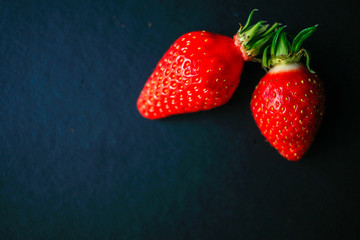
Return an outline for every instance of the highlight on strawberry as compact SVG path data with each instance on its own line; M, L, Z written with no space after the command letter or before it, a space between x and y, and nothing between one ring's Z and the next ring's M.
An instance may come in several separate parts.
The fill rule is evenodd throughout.
M250 24L256 8L250 14L245 25L240 27L239 31L232 38L218 34L205 31L197 31L184 34L174 42L158 63L155 69L147 81L137 101L137 106L138 110L143 117L150 119L157 119L167 117L171 115L178 114L188 113L211 109L222 105L229 101L239 83L244 61L260 61L254 58L262 53L263 47L271 38L274 34L278 23L273 24L270 28L264 21L260 21L253 25Z
M250 106L256 123L262 133L268 141L282 156L291 161L297 161L302 158L312 143L316 135L321 124L325 106L325 96L323 84L317 75L309 68L310 56L307 50L301 48L302 43L316 30L317 25L302 30L290 43L287 33L283 31L284 27L280 27L273 36L272 43L264 49L262 61L263 67L270 69L257 85L253 93ZM300 61L301 57L306 57L306 68Z

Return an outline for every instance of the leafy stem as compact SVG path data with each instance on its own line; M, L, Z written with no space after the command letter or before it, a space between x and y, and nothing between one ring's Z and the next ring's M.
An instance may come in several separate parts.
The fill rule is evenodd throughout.
M316 29L317 29L318 25L310 27L300 31L293 39L291 43L287 38L289 34L283 30L287 26L283 26L277 29L273 36L271 44L266 47L263 52L262 60L262 64L264 68L268 68L274 65L279 64L295 63L300 61L303 56L306 57L306 65L309 71L313 73L315 72L310 68L310 55L308 51L302 47L303 42L309 38ZM270 58L269 55L269 48L270 50Z
M251 25L252 17L253 19L254 12L258 11L258 9L254 9L250 13L245 25L243 27L240 23L240 28L235 36L237 40L242 46L245 49L248 56L254 57L260 54L265 45L271 38L274 34L276 29L279 25L279 23L275 23L271 26L264 21L259 21L255 24ZM253 58L252 60L258 60Z

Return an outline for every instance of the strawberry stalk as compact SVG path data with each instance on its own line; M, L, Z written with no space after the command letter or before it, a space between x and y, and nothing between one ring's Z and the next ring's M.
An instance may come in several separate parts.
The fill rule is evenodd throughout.
M262 64L264 68L269 68L276 65L281 64L288 64L301 62L300 61L303 56L307 57L306 58L306 65L308 69L311 73L315 73L310 67L310 56L309 52L305 49L301 47L304 41L309 38L316 29L317 29L318 25L313 26L302 30L293 40L291 44L287 37L287 33L282 30L287 26L280 27L275 33L273 37L271 45L269 45L264 49L262 59ZM269 55L269 50L270 52L270 58Z
M245 25L243 27L240 23L240 28L236 34L234 35L235 45L239 47L242 53L244 60L247 61L251 60L260 62L261 60L254 58L262 52L264 46L271 38L275 34L274 30L279 26L279 23L274 23L269 29L269 24L265 24L267 21L260 21L253 25L251 25L252 18L255 11L258 11L258 9L254 9L250 14Z

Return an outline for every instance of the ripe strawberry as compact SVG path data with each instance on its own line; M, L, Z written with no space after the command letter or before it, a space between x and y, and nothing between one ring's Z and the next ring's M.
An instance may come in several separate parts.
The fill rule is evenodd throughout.
M272 36L277 25L277 22L270 28L261 21L250 27L250 21L255 10L253 10L250 15L245 26L241 28L233 38L217 34L204 31L198 31L185 34L178 39L174 43L158 63L154 71L146 83L137 101L137 107L139 111L145 118L152 119L163 118L175 114L187 113L210 109L224 104L230 99L239 83L244 61L248 61L252 59L259 53L261 48Z
M274 36L271 46L271 59L267 60L267 52L270 46L264 50L263 61L264 67L273 66L268 73L264 76L256 87L251 100L251 109L255 120L261 132L269 142L282 156L291 161L298 161L305 153L313 141L321 123L324 111L325 99L323 83L313 71L309 70L309 55L305 49L300 49L302 43L306 39L313 33L318 26L314 26L303 30L295 37L292 44L286 39L286 34L282 31L283 27L278 30ZM299 62L304 54L307 58L307 68Z

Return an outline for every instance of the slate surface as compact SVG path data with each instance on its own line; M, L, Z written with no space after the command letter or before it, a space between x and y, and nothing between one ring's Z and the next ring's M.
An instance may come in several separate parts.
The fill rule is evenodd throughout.
M359 239L359 157L358 92L359 86L357 60L359 34L355 27L359 20L355 5L348 1L335 1L323 3L319 1L220 1L128 1L0 1L0 239ZM214 110L153 121L142 118L136 110L136 100L147 78L164 52L176 38L186 32L203 29L231 36L237 31L239 21L244 23L252 8L260 8L255 18L281 22L288 25L288 30L294 32L318 23L320 28L305 45L312 53L312 64L325 83L327 98L327 109L323 125L312 147L302 161L296 163L288 162L265 142L252 118L249 103L252 91L264 72L256 63L246 63L239 88L229 103Z

